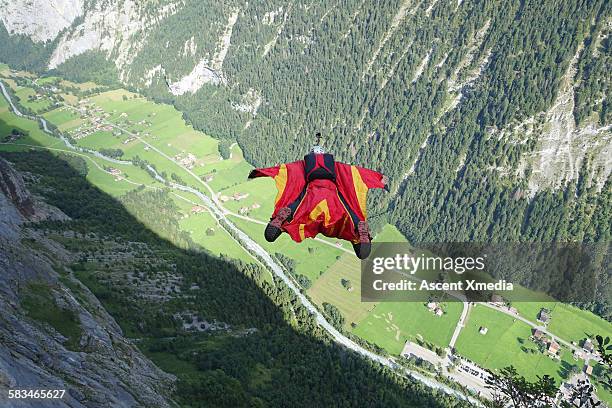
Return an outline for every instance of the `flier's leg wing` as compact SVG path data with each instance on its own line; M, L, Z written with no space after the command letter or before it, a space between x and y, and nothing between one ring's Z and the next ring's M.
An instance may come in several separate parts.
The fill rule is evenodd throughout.
M303 196L306 184L304 168L304 162L300 160L295 162L287 163L272 167L255 169L249 174L249 179L261 177L270 177L274 179L278 192L275 201L275 208L272 217L276 216L279 209L285 207L289 207L299 201L300 196Z
M336 183L343 200L349 207L362 221L366 219L367 215L366 203L368 190L374 188L385 188L386 184L383 174L372 170L357 166L336 162L336 172L337 176Z

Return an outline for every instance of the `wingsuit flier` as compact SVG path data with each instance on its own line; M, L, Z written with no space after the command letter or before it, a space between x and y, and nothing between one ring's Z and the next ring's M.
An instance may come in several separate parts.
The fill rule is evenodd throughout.
M371 239L369 227L367 223L366 199L368 190L374 188L384 188L388 191L386 177L381 173L361 167L334 161L333 155L325 152L323 148L317 145L301 160L272 167L253 169L249 175L249 179L260 177L270 177L274 179L278 192L275 201L274 211L264 233L266 240L273 243L284 230L295 242L300 242L307 238L313 238L318 234L350 241L353 245L356 255L361 259L367 258L371 249Z

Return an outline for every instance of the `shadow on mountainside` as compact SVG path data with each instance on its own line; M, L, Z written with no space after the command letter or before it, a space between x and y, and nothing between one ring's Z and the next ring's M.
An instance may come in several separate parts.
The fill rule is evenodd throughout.
M177 389L173 397L179 404L194 407L321 406L442 407L460 405L455 399L401 378L330 341L285 285L266 282L259 266L213 256L195 246L172 219L172 202L165 192L139 188L118 199L108 195L86 180L87 167L92 164L76 156L52 154L44 150L31 148L20 152L0 152L18 171L30 173L28 189L70 217L71 221L45 221L28 224L28 227L56 240L77 257L67 269L91 290L120 325L126 337L131 338L144 353L163 369L177 375ZM208 331L192 333L185 332L175 316L188 313L206 321ZM135 213L142 214L155 231L131 214L126 205ZM157 235L161 230L180 246Z

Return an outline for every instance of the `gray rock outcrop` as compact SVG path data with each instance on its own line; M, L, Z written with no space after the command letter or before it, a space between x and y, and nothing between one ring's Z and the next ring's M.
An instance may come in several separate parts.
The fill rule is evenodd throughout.
M64 266L75 260L73 255L57 242L47 238L40 232L26 226L25 222L53 219L69 219L61 211L44 203L29 193L22 176L6 161L0 158L0 407L80 407L170 407L169 396L174 387L174 377L161 371L124 337L120 328L95 297ZM75 316L81 334L76 349L65 344L68 339L44 321L37 320L28 315L23 305L24 298L33 284L47 288L53 302L68 315ZM67 391L62 400L7 400L9 389L63 389Z

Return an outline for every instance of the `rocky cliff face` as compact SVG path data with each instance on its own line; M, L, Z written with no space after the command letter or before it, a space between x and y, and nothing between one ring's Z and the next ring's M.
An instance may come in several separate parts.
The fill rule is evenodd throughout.
M529 195L532 196L541 190L562 188L568 183L579 179L582 175L589 185L595 184L597 191L601 191L612 172L612 124L589 123L577 125L574 113L576 103L575 90L581 80L576 75L576 66L584 50L581 43L561 81L561 85L552 106L546 110L515 124L510 125L500 131L495 129L487 136L499 138L509 144L522 144L531 136L536 135L538 142L535 150L524 156L516 168L490 166L489 170L495 171L503 176L514 175L524 177L524 171L530 167L532 171L528 179ZM583 168L586 159L590 159L590 169Z
M171 2L155 10L155 14L148 16L144 4L130 0L123 1L101 2L91 2L82 22L73 26L58 38L58 43L51 56L48 67L53 69L70 58L91 50L103 51L109 59L113 59L123 77L129 72L129 65L141 50L150 30L162 20L176 11L178 5Z
M39 216L39 213L35 211L33 199L25 188L24 181L20 174L13 171L8 162L0 158L0 190L4 195L4 200L8 200L12 205L11 207L17 210L22 217L29 218L33 218Z
M10 34L23 34L29 36L34 42L43 42L52 40L64 29L71 25L74 20L83 14L83 0L44 0L24 1L0 0L0 7L1 11L0 19Z
M24 226L25 222L45 220L67 220L66 215L31 195L25 185L23 176L13 170L8 162L0 158L0 288L0 405L12 407L29 406L29 402L6 399L8 389L66 389L63 400L49 401L37 406L104 407L169 407L168 393L173 389L174 378L160 370L137 350L135 346L123 337L121 329L86 287L73 277L66 265L73 261L74 256L56 241L46 238L42 232ZM50 317L47 322L39 317L46 313ZM65 329L66 322L70 323L69 338Z

